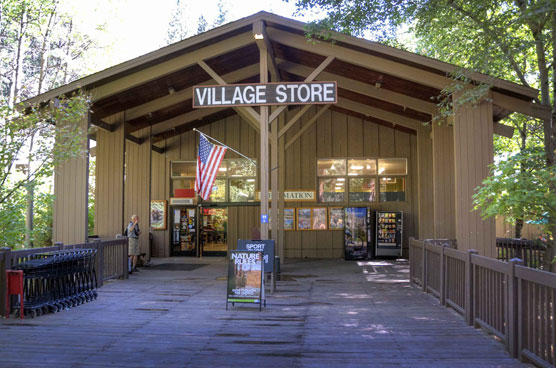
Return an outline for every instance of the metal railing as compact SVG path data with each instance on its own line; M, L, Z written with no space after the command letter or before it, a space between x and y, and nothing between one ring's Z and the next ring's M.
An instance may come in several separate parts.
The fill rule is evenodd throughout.
M463 252L427 241L412 239L410 241L410 282L419 286L424 292L428 292L437 297L442 305L452 308L463 315L468 324L486 329L503 340L507 351L514 357L530 361L542 367L556 367L556 274L523 266L521 259L512 259L508 262L480 256L473 250Z
M14 251L9 248L0 248L0 316L5 314L6 280L6 270L18 264L29 260L32 254L50 252L59 250L76 249L96 249L95 266L98 287L102 286L104 281L116 278L128 279L128 245L127 238L105 240L95 239L91 242L79 244L65 245L62 243L56 243L55 246L40 248L36 248Z
M497 259L508 261L513 258L518 258L523 261L523 265L532 268L542 268L545 248L542 244L534 240L519 239L507 238L496 238L497 255Z

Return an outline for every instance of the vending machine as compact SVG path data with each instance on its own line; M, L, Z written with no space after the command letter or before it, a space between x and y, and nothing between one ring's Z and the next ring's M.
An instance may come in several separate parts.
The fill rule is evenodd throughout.
M392 212L376 211L376 229L375 252L376 256L394 256L399 257L402 253L403 219L403 212Z
M370 208L362 207L348 207L344 209L344 249L345 259L366 259L368 256L368 251L371 239L372 239L371 229L372 212Z
M172 223L171 256L197 256L197 232L198 234L197 225L197 212L195 207L187 208L180 208L172 207Z

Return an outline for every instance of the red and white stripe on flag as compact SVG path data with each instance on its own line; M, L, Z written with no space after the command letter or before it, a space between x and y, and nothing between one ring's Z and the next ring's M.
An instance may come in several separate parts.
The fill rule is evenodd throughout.
M200 139L196 173L195 190L204 200L208 200L212 191L213 184L223 158L226 152L227 148L222 146L214 145L209 142L203 134L201 134Z

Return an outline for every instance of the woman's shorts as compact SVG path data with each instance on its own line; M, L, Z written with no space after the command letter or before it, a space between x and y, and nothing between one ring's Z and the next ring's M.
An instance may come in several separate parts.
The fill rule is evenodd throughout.
M138 238L130 238L132 237L128 238L128 254L132 256L137 256L140 254L139 251L139 245Z

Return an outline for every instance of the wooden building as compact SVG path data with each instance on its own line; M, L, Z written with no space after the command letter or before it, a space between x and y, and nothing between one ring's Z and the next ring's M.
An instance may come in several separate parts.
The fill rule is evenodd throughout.
M450 123L430 124L440 91L453 82L448 76L458 67L358 38L343 36L335 43L306 41L303 23L261 12L174 44L84 78L36 97L32 102L44 101L82 87L93 95L92 113L83 120L84 135L87 125L95 127L96 153L96 197L95 232L102 237L112 237L121 232L133 213L140 215L144 231L151 215L150 200L168 201L166 217L161 223L166 229L154 230L151 250L147 230L140 238L142 250L157 258L179 254L220 254L227 249L235 249L236 239L253 237L260 226L261 203L257 197L263 181L277 193L289 193L288 201L277 195L269 205L281 211L272 211L271 235L278 243L279 255L283 258L343 257L343 231L330 230L330 220L315 225L338 208L364 206L375 210L404 211L404 245L409 238L457 238L458 249L477 249L481 255L494 256L495 244L495 220L484 221L472 210L472 192L487 175L493 156L493 134L511 135L512 130L498 122L514 111L541 118L550 113L533 102L539 91L481 74L471 74L472 80L490 84L489 96L476 106L459 106ZM338 104L273 107L192 108L192 87L198 85L270 82L337 81ZM75 159L57 169L54 241L79 242L86 240L87 159ZM270 179L229 150L210 202L197 202L191 195L199 137L194 127L261 163L261 142L269 142L270 160L267 172ZM196 221L182 234L174 232L176 224L194 215ZM269 138L261 140L261 117L270 115ZM199 239L195 249L188 250L187 237L189 230Z

